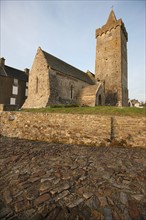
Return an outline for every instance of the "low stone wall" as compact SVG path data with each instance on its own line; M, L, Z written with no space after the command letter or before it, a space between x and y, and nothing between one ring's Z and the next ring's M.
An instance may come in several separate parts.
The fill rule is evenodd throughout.
M0 104L0 111L1 113L4 109L4 105L2 104Z
M110 130L111 122L110 117L102 117L94 115L67 114L34 113L24 112L2 112L1 117L1 134L4 136L22 138L26 139L39 140L43 141L65 143L74 144L97 145L106 144L108 139L110 139Z
M142 147L146 148L145 142L146 130L145 118L119 117L113 117L94 115L73 114L49 113L41 113L19 112L2 112L0 122L0 134L4 136L11 137L16 137L22 139L37 140L42 141L64 143L70 144L102 146L117 145L117 144L126 146L137 147Z
M115 117L113 120L113 125L114 139L118 141L118 142L125 141L126 143L126 145L131 146L145 147L146 149L146 118L142 118L122 117Z

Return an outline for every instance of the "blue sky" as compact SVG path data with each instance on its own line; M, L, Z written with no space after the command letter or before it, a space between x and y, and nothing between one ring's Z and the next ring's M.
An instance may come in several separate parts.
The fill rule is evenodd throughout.
M6 58L6 65L8 65L20 69L31 68L36 51L39 46L44 50L72 65L84 71L89 70L94 73L95 69L95 51L96 47L95 30L105 24L108 18L112 5L114 6L114 11L117 19L122 18L128 33L128 81L129 97L132 99L136 98L140 101L145 101L145 64L146 32L145 27L146 13L146 2L143 0L134 1L130 0L100 1L102 0L86 1L72 1L68 0L64 1L38 0L16 0L0 0L0 10L1 15L0 24L1 33L0 42L0 56Z

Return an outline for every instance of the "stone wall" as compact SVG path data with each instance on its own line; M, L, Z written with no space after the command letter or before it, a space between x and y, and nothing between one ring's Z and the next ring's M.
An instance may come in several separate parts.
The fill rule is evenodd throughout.
M102 145L102 146L117 145L122 145L135 147L136 146L141 147L145 147L145 137L146 133L145 128L145 118L117 117L112 118L107 116L94 115L72 114L40 113L18 112L1 112L0 135L11 137L16 137L22 139L37 140L51 142L55 142L71 144L79 144L99 146Z
M35 108L46 107L48 102L48 98L50 94L49 79L49 68L42 52L40 48L37 51L29 76L29 82L28 93L28 97L25 102L23 106L23 108Z
M127 36L125 33L125 29L123 30L122 28L124 25L120 19L118 20L117 21L115 17L114 19L116 20L112 20L112 13L111 16L111 22L107 22L103 27L96 30L96 52L95 73L95 77L96 79L105 80L105 92L106 100L105 98L106 105L109 105L128 106L128 102L127 75ZM115 16L114 14L113 17Z
M106 144L108 138L110 140L110 130L111 122L110 117L102 117L94 115L67 114L36 113L20 112L1 112L1 134L5 136L36 140L46 141L51 142L56 142L73 144L77 144L96 145Z
M50 90L50 95L48 105L55 104L76 104L77 102L77 98L79 93L82 88L88 86L89 84L85 82L72 77L64 74L55 70L52 70L52 68L49 72Z
M118 141L126 141L126 144L129 146L137 146L142 147L142 146L146 148L146 118L142 118L122 117L115 117L113 120L113 125L114 139Z

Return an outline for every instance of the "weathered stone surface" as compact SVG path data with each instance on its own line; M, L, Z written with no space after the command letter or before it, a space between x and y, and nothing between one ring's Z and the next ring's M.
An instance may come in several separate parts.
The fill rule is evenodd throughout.
M49 214L46 219L47 220L54 220L52 219L56 220L65 219L65 213L61 207L57 207L53 209Z
M41 215L37 213L37 215L36 213L33 217L29 218L32 220L43 220L44 219Z
M12 197L9 191L5 191L3 195L4 199L7 204L11 202L12 202Z
M44 194L40 196L35 200L34 204L37 206L45 202L46 200L47 202L50 198L49 194L47 193L45 194Z
M95 74L95 78L101 80L105 81L105 101L106 105L128 106L128 96L127 73L127 33L124 24L121 19L117 20L115 16L113 11L112 10L108 20L106 24L100 28L96 30L96 37L97 41L96 46L96 53Z
M35 108L46 107L47 105L68 104L77 104L77 96L79 92L83 87L94 84L94 78L91 73L91 75L81 71L78 69L68 64L49 54L44 51L39 47L36 54L32 67L29 77L28 97L26 101L23 106L23 108ZM35 99L35 104L34 102Z
M113 147L89 147L74 145L67 145L43 142L30 141L6 138L2 137L0 148L0 160L1 164L0 168L3 167L0 178L0 193L1 197L0 204L0 218L11 220L45 219L72 220L76 219L93 220L102 220L106 219L117 220L121 220L146 219L146 189L145 185L146 175L146 168L145 164L146 158L146 153L145 149L139 148ZM18 155L22 159L16 160L15 164L11 164L11 155ZM63 174L71 177L63 180ZM39 178L37 181L31 182L32 178ZM57 172L59 175L55 175Z
M20 202L18 199L17 202L14 203L14 209L16 213L21 212L31 207L28 205L30 204L29 201L25 200L23 200L22 201L23 197Z
M0 211L0 219L5 218L11 217L13 213L11 209L9 208L4 207L4 209L3 207Z
M0 134L4 136L23 138L26 139L60 143L85 145L94 146L115 146L119 145L120 146L141 147L146 148L145 141L146 132L145 127L145 118L119 117L113 117L93 115L65 114L38 113L22 112L16 112L12 114L15 115L15 119L12 123L8 119L12 113L8 112L3 112L0 114L1 126ZM39 177L40 179L46 171L40 170L36 170L31 177L30 181L32 182L39 181ZM12 162L15 163L19 160L21 160L21 158L15 155L16 156L10 157L8 163ZM29 176L29 174L20 175L20 182L24 182ZM62 177L66 180L70 178L67 172L63 172ZM25 124L27 123L26 118L31 122L29 128L25 128ZM56 177L60 177L61 173L56 170L55 175ZM80 131L80 136L75 135ZM35 161L35 156L30 159ZM54 178L54 176L50 176L50 178ZM47 154L45 158L49 157ZM41 128L43 124L43 130ZM40 121L40 123L37 122Z
M84 194L83 192L83 197L86 199L88 199L93 196L93 193L89 192L85 192Z

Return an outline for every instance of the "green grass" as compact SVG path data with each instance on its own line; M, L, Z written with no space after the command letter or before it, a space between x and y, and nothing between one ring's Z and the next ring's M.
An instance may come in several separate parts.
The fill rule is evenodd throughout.
M140 117L145 117L146 115L146 109L130 107L117 107L105 106L87 107L65 107L61 106L59 107L53 106L55 107L49 107L37 109L24 109L20 111L25 112L36 112L53 113L63 113L80 114L94 114L112 116L123 116Z

